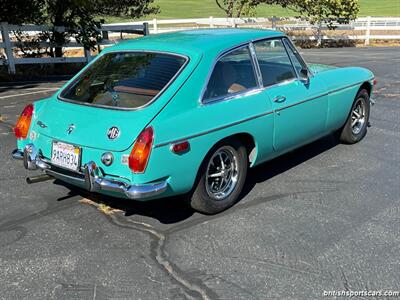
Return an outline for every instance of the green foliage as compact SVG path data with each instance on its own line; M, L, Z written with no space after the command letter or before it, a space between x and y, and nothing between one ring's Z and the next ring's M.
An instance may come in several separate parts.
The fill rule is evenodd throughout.
M328 26L332 27L332 23L336 21L340 23L347 23L352 20L356 19L359 11L359 7L358 0L290 0L286 7L288 7L299 13L299 16L307 18L311 23L317 23L326 22Z
M6 22L14 24L20 24L33 21L31 19L41 19L41 13L39 8L40 6L41 0L28 0L30 1L22 0L0 0L0 22Z
M318 23L325 22L332 27L333 22L337 21L341 23L346 23L356 18L359 11L359 7L358 0L215 0L218 7L226 13L227 17L240 17L243 13L248 15L248 12L253 10L258 6L262 4L271 5L278 5L284 8L288 8L299 14L299 17L307 18L312 23Z
M156 14L159 8L152 6L154 0L28 0L0 0L0 20L14 24L30 23L35 24L46 24L50 26L49 31L42 33L35 39L28 42L37 44L41 41L49 41L53 46L45 51L51 56L62 57L62 45L69 42L72 36L87 49L93 48L98 41L101 40L101 34L98 29L104 21L99 15L109 15L121 17L139 18L149 14ZM60 26L65 27L65 32L56 29ZM16 33L18 39L22 41L21 33Z
M258 5L260 4L260 0L215 0L217 6L225 12L227 17L239 17L243 14L242 13L246 14L246 15Z

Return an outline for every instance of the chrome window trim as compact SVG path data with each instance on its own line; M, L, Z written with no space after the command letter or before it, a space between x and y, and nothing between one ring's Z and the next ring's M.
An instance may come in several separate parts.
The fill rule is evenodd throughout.
M312 78L314 74L308 66L306 62L300 53L294 45L288 36L283 34L271 37L263 37L254 39L244 42L238 44L222 51L217 55L212 64L202 88L198 102L202 105L208 104L208 102L203 101L203 97L215 65L222 56L238 48L248 45L253 44L256 42L267 40L282 39L286 39L291 46L296 52L308 70ZM264 90L268 88L283 84L287 84L287 82L283 82L260 88L260 90ZM209 102L212 103L232 99L232 97L227 97L227 99L220 99L217 101ZM288 81L292 81L299 80L299 78L295 78ZM256 65L259 69L258 59Z
M308 70L309 73L313 78L314 74L310 68L309 68L307 63L302 56L296 47L291 40L287 37L283 37L283 40L285 40L289 47L293 52L294 56L295 55L302 65L304 67ZM285 45L286 47L286 44Z
M205 101L206 102L201 102L202 105L208 105L224 101L234 100L235 99L244 97L260 93L262 90L263 89L257 86L256 87L247 89L242 91L238 92L223 96L211 98Z
M248 93L260 88L258 82L258 77L256 69L256 65L254 63L250 47L250 42L245 42L221 52L213 62L209 72L207 76L206 83L202 88L200 96L199 103L205 105L218 102L235 99L245 95ZM256 83L256 87L249 88L239 92L222 96L206 99L204 99L204 95L216 65L220 59L229 54L235 51L247 47L249 55L250 60L252 64L252 67Z
M285 50L285 52L289 60L294 71L295 77L270 85L268 85L264 86L261 70L261 66L260 68L256 50L255 52L257 64L260 71L262 86L264 89L268 89L267 88L283 84L287 84L289 82L295 81L300 79L291 59L285 45L283 39L287 38L284 36L277 36L279 37L274 37L263 39L257 40L252 42L252 44L259 42L263 42L269 40L281 40L281 42Z
M260 67L258 61L255 48L253 42L250 42L249 45L250 52L255 69L257 77L258 84L261 89L263 86L263 81Z
M82 102L65 98L61 96L64 91L72 86L76 81L80 79L83 73L80 74L69 83L68 85L58 92L57 99L61 101L92 107L117 110L122 111L134 111L143 109L150 105L158 99L173 83L176 79L183 71L190 62L189 56L172 52L151 50L114 50L108 51L106 53L98 55L90 64L85 67L89 66L103 56L112 53L130 53L134 52L141 53L149 53L162 54L184 58L186 60L181 67L177 72L158 94L155 96L147 103L141 106L133 108L119 107L110 106L90 103Z
M282 43L288 58L289 58L290 63L291 61L292 68L294 71L297 78L298 79L300 79L300 75L296 68L292 59L289 53L288 45L285 43L288 43L284 41L288 39L282 38L281 41ZM296 54L292 51L294 55ZM302 64L301 60L300 63Z

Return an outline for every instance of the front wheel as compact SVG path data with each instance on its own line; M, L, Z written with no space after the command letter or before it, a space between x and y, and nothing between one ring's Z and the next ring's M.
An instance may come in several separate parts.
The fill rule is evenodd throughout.
M200 177L190 200L190 204L192 208L200 212L208 214L215 214L228 208L236 202L242 190L246 178L248 165L247 152L245 147L239 141L233 140L217 146L211 151L204 161L200 170Z
M364 89L359 91L356 97L347 120L344 126L341 130L340 135L340 141L347 144L353 144L358 142L362 140L366 134L369 121L370 108L369 93Z

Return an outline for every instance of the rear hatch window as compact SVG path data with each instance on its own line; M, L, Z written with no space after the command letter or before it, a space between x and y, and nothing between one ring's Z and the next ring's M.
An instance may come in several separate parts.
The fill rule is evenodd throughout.
M78 102L100 106L130 109L137 108L148 104L158 97L181 71L187 60L186 58L180 56L162 53L144 52L113 52L103 55L94 62L74 81L61 92L60 97L62 100Z

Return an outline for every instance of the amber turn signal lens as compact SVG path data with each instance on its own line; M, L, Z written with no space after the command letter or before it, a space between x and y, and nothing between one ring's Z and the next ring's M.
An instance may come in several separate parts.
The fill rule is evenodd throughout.
M150 155L153 142L153 127L149 127L142 131L136 140L133 148L130 154L129 159L129 168L135 173L142 173L145 171Z
M16 138L19 139L26 139L26 138L28 134L34 109L34 105L30 104L25 107L16 124L14 128L14 133Z

